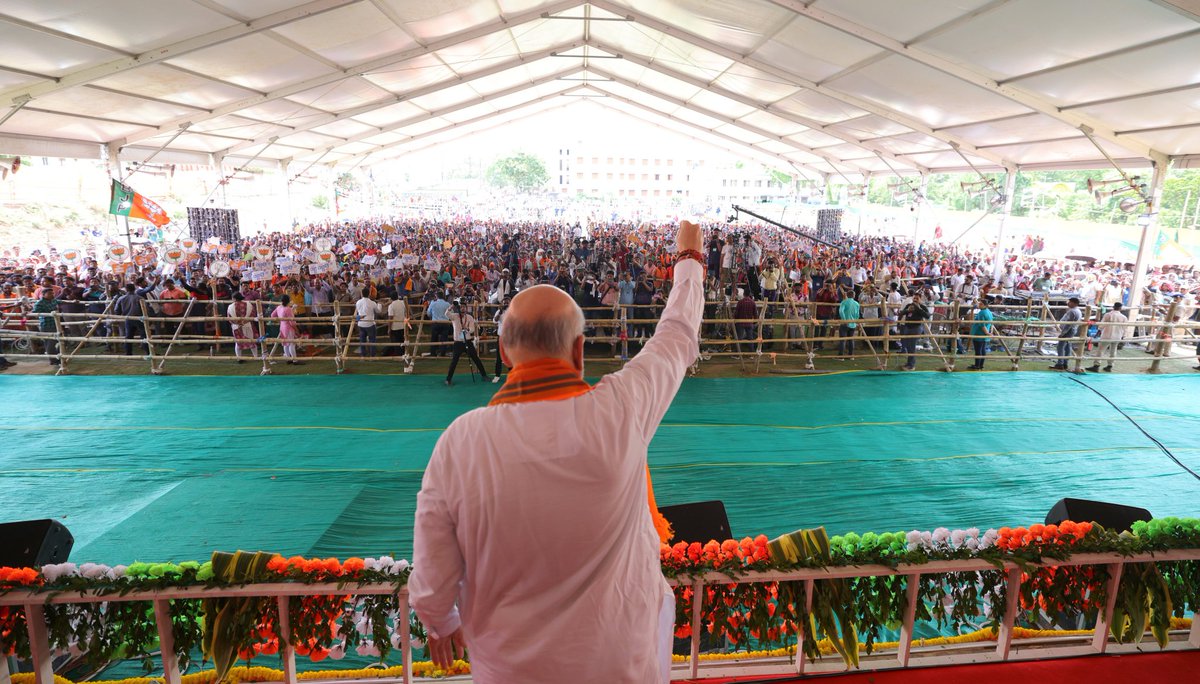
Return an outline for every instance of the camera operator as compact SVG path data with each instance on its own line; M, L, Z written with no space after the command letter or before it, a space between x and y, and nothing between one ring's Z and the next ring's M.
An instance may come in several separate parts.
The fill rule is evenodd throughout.
M452 385L452 379L458 362L462 354L466 353L469 359L479 371L484 382L489 380L481 360L475 347L475 340L478 332L476 318L464 309L464 304L461 298L455 298L450 306L447 316L453 329L453 350L447 376L445 382L447 386Z
M912 301L902 309L899 317L903 324L901 329L904 336L902 343L905 352L908 356L906 364L901 369L910 371L915 370L916 360L916 348L918 337L923 331L924 326L931 316L929 310L923 302L923 298L921 292L915 292L912 297Z

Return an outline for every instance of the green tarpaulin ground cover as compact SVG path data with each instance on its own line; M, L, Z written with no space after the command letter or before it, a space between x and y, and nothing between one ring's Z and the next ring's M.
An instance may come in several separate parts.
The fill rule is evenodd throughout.
M485 404L498 386L462 383L447 389L433 376L189 377L13 377L0 378L0 521L56 517L77 537L72 560L111 563L206 558L212 550L258 549L305 555L410 555L413 510L423 468L441 431L460 413ZM735 535L771 534L823 524L832 532L1021 524L1039 521L1058 498L1069 496L1141 505L1158 515L1200 516L1200 483L1102 398L1067 375L1042 373L914 374L849 373L825 376L687 380L650 447L650 463L660 505L721 498L726 504ZM1192 470L1200 471L1200 376L1088 376L1081 379L1120 407Z

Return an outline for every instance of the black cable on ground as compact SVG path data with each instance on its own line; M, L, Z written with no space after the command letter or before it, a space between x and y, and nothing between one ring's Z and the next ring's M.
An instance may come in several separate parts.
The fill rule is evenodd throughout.
M1200 475L1178 459L1168 448L1146 430L1136 421L1104 394L1092 386L1080 380L1072 375L1069 379L1090 390L1100 397L1110 405L1156 445L1176 464L1185 471L1198 480L1200 480Z

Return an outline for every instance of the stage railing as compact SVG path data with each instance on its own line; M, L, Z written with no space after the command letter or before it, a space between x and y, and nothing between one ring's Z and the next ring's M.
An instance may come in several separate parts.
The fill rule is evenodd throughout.
M794 674L819 674L844 671L846 667L837 656L810 662L799 651L793 656L735 659L704 662L700 656L703 629L696 627L704 611L705 587L731 584L802 582L807 613L811 606L815 583L822 580L879 576L905 576L905 605L898 643L894 649L878 649L860 660L861 670L906 668L942 665L1043 659L1109 653L1127 654L1158 651L1153 644L1116 644L1109 633L1117 599L1117 590L1125 565L1136 563L1200 560L1200 548L1123 556L1115 553L1077 554L1066 560L1047 559L1035 566L1107 566L1106 602L1093 633L1086 636L1049 636L1013 641L1024 573L1031 570L1006 561L1002 568L985 560L935 561L923 564L902 564L894 568L878 565L819 568L786 572L757 572L734 578L720 572L711 572L699 577L670 579L671 586L692 588L690 652L685 662L673 665L673 680ZM913 648L921 576L960 572L999 571L1004 573L1006 603L993 648L977 642ZM1190 629L1172 631L1166 650L1200 650L1200 614L1194 605ZM797 642L802 642L808 625L800 624Z
M1057 358L1054 350L1042 346L1061 341L1071 342L1071 370L1080 371L1088 360L1097 365L1149 363L1149 372L1159 372L1162 359L1170 358L1173 341L1200 338L1200 322L1182 319L1178 302L1125 322L1102 325L1124 333L1118 344L1144 344L1150 359L1098 353L1114 351L1106 340L1090 336L1102 312L1094 307L1082 307L1076 336L1059 338L1062 308L1031 300L1022 305L993 305L995 334L973 335L972 307L964 303L935 303L929 306L930 319L912 326L898 319L901 311L885 302L869 307L880 311L874 318L839 319L836 302L755 302L752 316L735 316L736 302L708 301L701 329L702 362L717 359L752 361L757 372L763 362L817 371L817 362L830 363L820 370L837 370L836 359L869 359L873 368L884 369L907 357L935 359L940 370L955 371L960 360L978 361L972 342L981 337L989 338L990 358L1018 371L1023 361ZM178 347L194 345L211 360L234 360L233 343L247 347L242 358L261 357L264 375L281 356L283 343L307 348L301 360L333 364L342 373L348 360L371 363L403 363L405 372L412 372L419 359L451 353L450 323L430 320L421 304L410 304L411 317L397 322L384 316L376 319L376 341L361 346L352 304L328 304L331 313L318 315L307 313L291 319L301 330L301 337L283 340L276 333L280 319L269 316L274 302L248 302L246 317L254 336L235 341L226 312L231 300L190 300L144 300L140 316L112 314L112 303L79 302L99 311L34 313L15 300L0 300L0 354L15 358L53 358L60 362L58 373L68 373L71 361L146 360L152 373L163 373L168 360L185 358ZM584 308L589 359L626 361L653 331L663 304L631 304ZM478 304L468 307L478 321L479 336L473 341L481 356L495 357L496 344L492 305ZM403 325L404 341L389 341L392 323ZM154 309L164 305L182 308L179 315L166 315Z
M905 605L898 643L893 649L881 649L860 659L861 670L923 667L936 665L1029 660L1104 653L1157 652L1157 646L1114 643L1109 634L1123 571L1131 563L1200 561L1200 548L1130 555L1111 553L1078 554L1066 560L1046 560L1033 566L1106 566L1106 601L1091 635L1066 634L1014 640L1024 572L1032 570L1006 561L1001 567L985 560L935 561L923 564L902 564L894 568L878 565L835 567L789 571L752 572L735 578L719 572L668 580L674 586L692 588L691 638L689 656L673 666L673 679L792 674L805 675L845 670L845 665L838 657L827 657L811 662L802 655L704 661L700 656L705 587L753 583L801 582L810 609L815 583L831 579L902 575L905 579ZM271 583L222 588L195 587L121 593L58 592L50 594L17 589L0 595L0 605L24 608L35 684L54 684L53 659L45 614L46 605L81 603L144 601L152 605L162 656L164 684L179 684L181 675L175 652L169 601L213 598L250 597L276 599L279 613L280 656L285 684L297 683L296 652L288 640L290 621L289 598L301 596L351 596L396 594L400 616L410 615L407 591L392 584L332 584ZM913 646L922 576L997 570L1004 573L1006 603L993 646L980 643L950 644L933 647ZM1193 605L1191 629L1170 631L1166 650L1200 650L1200 616ZM400 637L401 677L370 681L409 683L412 679L412 645L408 633ZM13 684L7 661L0 657L0 684ZM803 641L805 625L801 624L796 643Z
M0 595L0 606L22 607L25 613L35 684L55 684L53 658L45 613L45 606L80 603L149 602L152 607L158 638L164 684L180 684L182 675L175 653L175 643L170 606L170 601L244 597L275 599L278 612L279 656L282 666L284 684L298 683L295 647L290 643L291 627L290 598L313 596L358 596L395 594L399 603L398 615L409 615L408 589L387 583L305 584L268 583L225 588L192 587L151 591L133 591L117 594L109 593L63 592L48 595L26 590L15 590ZM412 642L406 633L399 641L403 669L401 677L390 681L412 682ZM0 684L13 684L7 658L0 656Z

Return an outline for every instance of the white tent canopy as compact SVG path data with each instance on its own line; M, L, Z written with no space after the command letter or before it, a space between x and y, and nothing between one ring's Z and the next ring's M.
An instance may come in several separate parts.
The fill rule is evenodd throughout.
M191 163L278 162L293 175L317 163L346 168L378 162L519 116L530 116L596 94L591 101L810 176L959 171L1100 167L1108 163L1095 144L1123 165L1200 166L1200 16L1191 0L594 0L438 0L113 0L101 4L63 0L5 0L0 18L0 153Z

